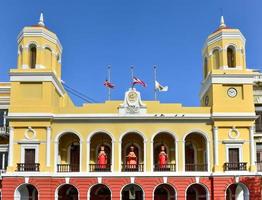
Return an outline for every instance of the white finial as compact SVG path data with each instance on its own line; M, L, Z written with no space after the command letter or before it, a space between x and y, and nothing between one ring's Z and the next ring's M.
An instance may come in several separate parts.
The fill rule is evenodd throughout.
M45 26L44 21L44 17L42 12L41 12L38 24L41 26Z
M227 26L226 25L224 22L224 17L222 15L220 21L220 26L218 26L222 28Z

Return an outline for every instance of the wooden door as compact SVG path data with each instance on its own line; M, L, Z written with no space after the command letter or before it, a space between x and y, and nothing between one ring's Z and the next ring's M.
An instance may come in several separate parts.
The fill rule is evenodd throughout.
M230 148L229 151L229 162L232 163L239 163L239 149L237 148Z
M78 145L71 145L70 154L70 159L71 171L77 171L75 172L79 171L80 155L80 146Z
M35 162L35 149L25 149L25 156L24 163L27 164L34 164Z

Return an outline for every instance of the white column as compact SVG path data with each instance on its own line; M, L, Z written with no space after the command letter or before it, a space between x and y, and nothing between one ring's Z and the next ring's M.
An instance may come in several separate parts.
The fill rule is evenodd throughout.
M154 170L154 141L151 140L150 143L151 157L151 172L155 171Z
M115 162L115 158L114 151L115 142L113 139L111 143L113 144L111 144L112 148L111 157L111 162L112 166L111 167L111 171L114 172L115 170L115 165L114 167Z
M122 170L122 161L123 163L124 165L124 160L122 160L122 152L121 154L122 150L122 141L118 141L118 145L119 157L119 172L123 171Z
M213 150L214 152L214 165L216 165L214 166L219 165L219 159L218 144L218 127L214 126L213 129L213 134L214 144L213 142L214 146Z
M179 163L178 159L179 161L178 154L178 142L176 139L175 144L175 160L176 168L176 172L178 172L178 167Z
M147 146L147 142L145 139L144 144L144 172L146 172L147 168L146 169L147 165L146 166L147 163L147 154L146 156L147 151L146 150Z
M57 164L61 164L59 163L58 162L58 157L59 151L58 147L59 149L58 143L60 142L56 141L54 143L55 147L54 148L54 171L57 172Z
M46 166L49 167L50 167L50 160L51 144L51 127L47 127L46 138Z
M2 170L6 169L5 168L5 153L3 153L2 156ZM0 168L0 170L1 170L1 169Z
M79 156L80 160L79 165L80 165L79 170L79 172L82 172L82 155L83 157L82 148L83 148L82 145L83 141L81 139L80 141L80 155Z
M255 151L254 140L254 136L255 128L256 127L252 126L249 128L250 140L250 163L251 165L255 165Z
M14 129L13 127L9 127L9 151L8 162L8 166L12 167L13 165L13 144L14 146L13 141L14 133Z
M89 166L90 162L90 152L91 150L90 141L87 141L87 146L86 144L87 153L86 151L87 155L86 153L87 157L86 164L87 166L86 167L88 173L90 170L90 164Z

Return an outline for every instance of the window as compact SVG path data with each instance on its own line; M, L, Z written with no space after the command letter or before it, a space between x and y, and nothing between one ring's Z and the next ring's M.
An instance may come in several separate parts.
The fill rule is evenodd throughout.
M205 56L204 63L204 77L206 78L208 71L208 62L206 57Z
M228 154L229 158L228 156L229 159L229 163L239 163L239 148L229 148L228 151L229 156Z
M7 164L8 160L8 153L6 152L0 152L0 170L4 170L7 168L8 162Z
M36 46L34 45L30 45L29 50L29 67L32 69L36 68L36 57L37 53Z
M228 66L229 68L233 68L236 67L235 56L235 48L233 46L229 46L227 49L227 60Z
M26 164L31 164L35 163L35 149L25 149L25 156L24 160Z
M213 68L215 69L219 69L220 65L219 54L219 50L217 49L216 48L213 52Z

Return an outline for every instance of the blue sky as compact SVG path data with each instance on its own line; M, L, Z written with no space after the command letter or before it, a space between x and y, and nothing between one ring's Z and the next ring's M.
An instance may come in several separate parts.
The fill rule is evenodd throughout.
M187 106L199 106L199 93L202 77L202 59L201 52L205 39L218 27L222 8L226 24L231 27L239 28L246 38L247 64L249 68L262 69L262 11L262 1L258 0L157 0L84 0L68 1L56 0L34 1L36 0L16 1L10 0L1 2L0 9L0 81L9 81L8 72L10 68L16 68L17 54L16 36L24 26L37 24L40 12L44 12L45 22L49 29L57 34L64 48L62 59L62 78L68 85L100 102L106 100L107 92L103 85L106 75L106 67L109 63L112 67L112 81L116 84L116 88L112 91L112 99L123 99L124 93L130 86L130 66L135 65L135 75L149 84L147 88L136 87L141 93L143 100L153 100L153 65L158 65L158 81L164 85L169 85L169 92L159 94L159 101L181 103ZM75 104L82 104L81 100L73 97Z

